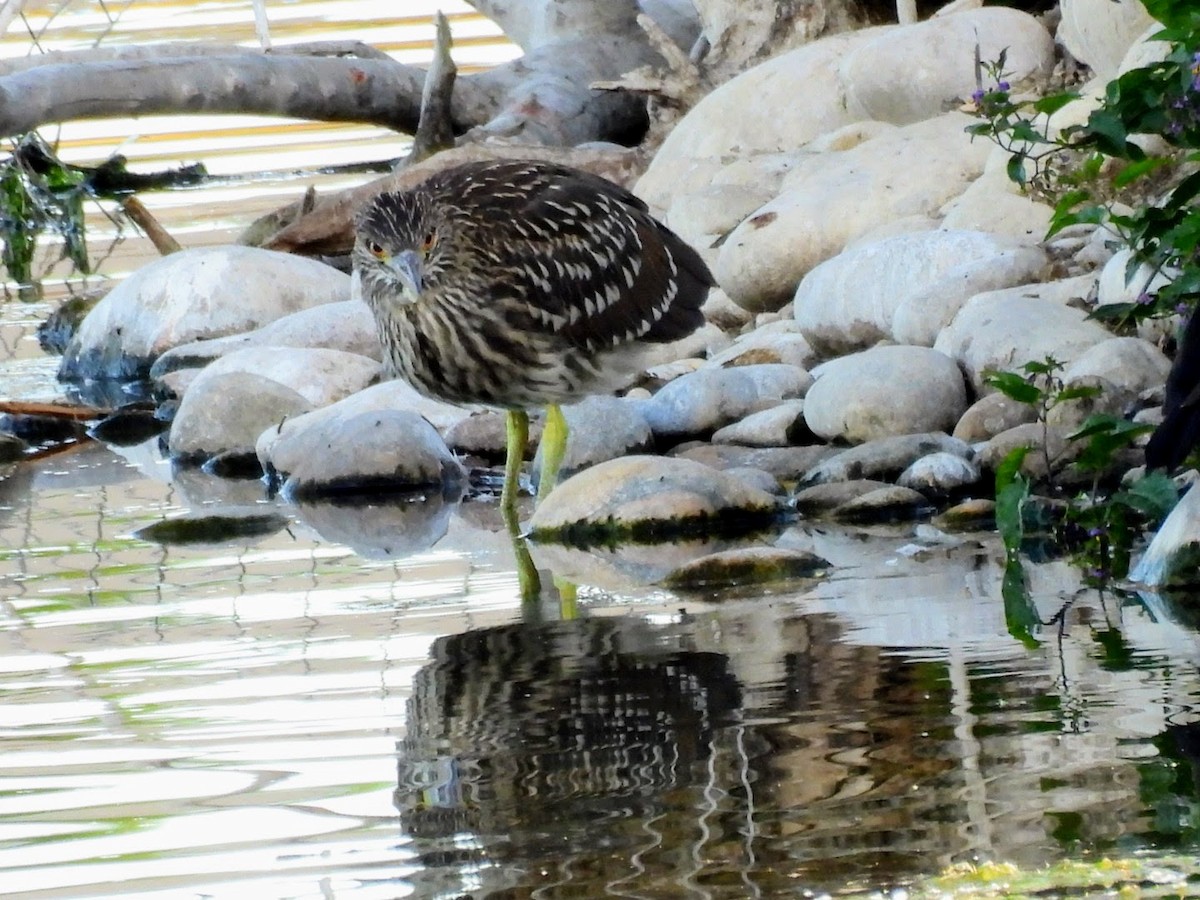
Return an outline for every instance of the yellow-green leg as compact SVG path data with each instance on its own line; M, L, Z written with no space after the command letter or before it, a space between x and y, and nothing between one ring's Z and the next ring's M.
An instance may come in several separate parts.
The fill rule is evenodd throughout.
M528 440L528 416L524 411L508 410L506 418L506 456L505 473L501 499L501 510L513 547L522 602L536 604L540 595L540 578L521 532L516 510L516 499L519 492L520 473Z
M506 417L506 458L504 482L502 488L501 505L506 514L514 510L519 490L520 473L528 441L529 421L527 413L522 410L508 410Z
M537 498L540 502L556 485L559 471L565 455L568 427L560 407L555 404L547 405L544 427L541 440L542 462Z

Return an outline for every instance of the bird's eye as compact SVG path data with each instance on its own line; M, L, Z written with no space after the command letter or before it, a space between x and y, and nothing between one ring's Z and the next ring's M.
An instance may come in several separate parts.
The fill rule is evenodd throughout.
M436 230L430 230L423 239L420 246L422 252L427 253L433 249L437 244L438 236Z
M385 255L385 251L381 244L368 238L365 243L366 248L374 257L381 258Z

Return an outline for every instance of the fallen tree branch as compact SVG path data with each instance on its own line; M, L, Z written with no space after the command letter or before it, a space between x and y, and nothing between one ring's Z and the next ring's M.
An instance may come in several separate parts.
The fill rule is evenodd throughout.
M75 405L58 403L0 400L0 414L37 416L61 419L72 421L89 421L99 419L111 414L112 410L82 405Z
M48 122L165 113L250 113L329 121L374 123L410 135L417 127L424 70L392 61L264 54L253 50L235 55L170 58L151 63L119 61L41 66L0 78L0 137L26 133ZM496 103L467 83L454 92L451 114L455 129L461 131L487 120Z

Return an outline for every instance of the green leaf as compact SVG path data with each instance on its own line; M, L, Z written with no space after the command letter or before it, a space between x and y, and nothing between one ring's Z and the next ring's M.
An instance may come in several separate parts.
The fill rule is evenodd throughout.
M1092 385L1077 385L1064 388L1057 393L1053 398L1056 405L1063 402L1079 399L1090 399L1099 396L1102 392L1100 387Z
M1014 154L1009 158L1006 169L1009 179L1015 183L1024 186L1027 184L1027 176L1024 163L1025 159L1023 154Z
M1052 95L1041 98L1033 102L1032 106L1035 111L1047 115L1053 114L1075 100L1079 99L1080 94L1073 92L1066 92Z
M1142 513L1152 524L1161 521L1174 508L1179 498L1179 492L1173 480L1163 472L1157 471L1147 474L1135 482L1127 489L1116 494L1113 499L1122 503Z
M1114 187L1122 188L1167 164L1168 160L1163 157L1149 157L1142 160L1127 163L1119 169L1113 179Z
M1031 449L1028 445L1012 449L1002 460L996 471L996 523L1007 553L1011 557L1017 556L1024 533L1022 511L1030 491L1029 481L1021 473L1021 465Z
M1007 629L1011 635L1029 649L1034 649L1040 646L1034 634L1041 627L1041 620L1031 596L1028 586L1024 567L1018 558L1011 557L1007 560L1002 580L1002 591Z
M989 372L984 375L985 382L1017 402L1031 405L1039 403L1043 396L1042 391L1019 374L1011 372Z

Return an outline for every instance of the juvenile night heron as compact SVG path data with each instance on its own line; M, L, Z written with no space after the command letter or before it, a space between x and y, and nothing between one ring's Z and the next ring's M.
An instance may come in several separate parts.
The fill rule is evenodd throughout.
M502 506L511 511L528 435L528 408L547 406L539 497L553 486L568 437L559 404L623 386L637 371L650 343L670 342L694 331L703 321L700 308L714 279L697 253L647 212L645 204L624 189L598 176L561 166L532 162L495 161L464 164L435 174L407 191L381 194L358 216L353 261L362 296L373 312L389 368L425 395L452 403L506 408L508 436Z

